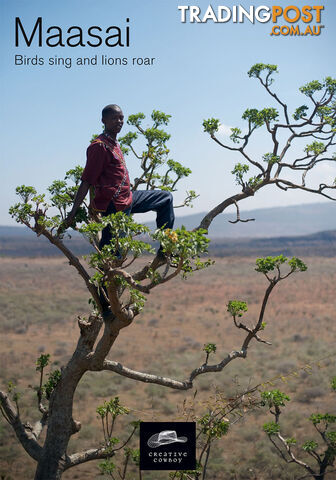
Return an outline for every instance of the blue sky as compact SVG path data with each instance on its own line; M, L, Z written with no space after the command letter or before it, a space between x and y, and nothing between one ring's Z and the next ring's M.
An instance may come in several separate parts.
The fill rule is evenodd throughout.
M334 0L312 1L308 4L325 6L321 23L326 26L319 37L270 37L271 22L251 24L215 23L197 24L181 23L177 6L185 3L172 0L57 0L21 0L1 0L1 59L2 85L1 114L2 150L1 160L3 176L0 207L0 225L12 225L7 209L15 200L14 188L20 184L34 185L41 192L56 178L63 178L65 171L77 164L85 165L85 152L91 135L101 131L100 108L109 103L118 103L126 115L142 111L148 116L154 108L173 115L168 129L172 136L169 142L173 158L190 167L194 172L175 195L178 203L186 189L194 188L200 195L193 209L178 210L178 215L208 210L238 189L230 172L239 158L214 144L202 130L203 118L218 117L223 124L222 140L228 127L244 125L240 117L247 107L274 106L255 79L249 79L246 73L255 62L274 63L280 68L273 88L293 108L305 102L297 88L311 79L319 79L335 73L334 58L336 7ZM65 30L75 24L85 29L97 24L104 29L112 25L124 26L126 17L130 18L130 48L86 48L14 47L14 19L19 16L27 31L31 29L39 15L43 18L44 29L56 24ZM155 58L153 66L73 66L69 69L62 66L14 66L14 55L43 56L47 64L48 57L72 57L72 63L80 56L139 57ZM320 201L319 197L297 192L284 192L269 188L242 204L242 209L248 209ZM266 137L260 132L249 152L257 156L269 151ZM294 2L266 0L262 2L240 2L244 7L275 4L286 6ZM336 169L329 165L313 178L318 180L336 177ZM138 169L135 159L128 157L127 161L131 177L136 176ZM239 2L212 2L213 7L222 4L231 7ZM210 2L200 0L197 4L204 11ZM299 0L294 5L301 6L307 2ZM128 131L125 124L122 134Z

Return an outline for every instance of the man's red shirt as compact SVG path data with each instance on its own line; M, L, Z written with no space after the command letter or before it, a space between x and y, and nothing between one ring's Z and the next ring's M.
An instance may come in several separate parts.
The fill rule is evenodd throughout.
M105 211L112 200L117 211L123 211L131 205L132 201L132 193L130 187L130 181L125 161L119 144L108 136L103 134L97 137L90 145L87 150L87 162L81 178L94 187L94 194L91 198L90 206L96 210L101 211Z

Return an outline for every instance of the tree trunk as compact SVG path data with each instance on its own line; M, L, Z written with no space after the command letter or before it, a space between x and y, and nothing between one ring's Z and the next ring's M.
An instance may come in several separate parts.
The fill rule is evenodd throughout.
M74 356L70 361L66 367L62 372L61 378L56 387L52 395L49 406L48 428L41 458L38 464L35 476L35 480L60 480L64 470L69 440L74 433L78 432L80 428L80 424L74 421L72 417L73 405L73 399L76 388L81 378L87 369L85 359L76 358L76 352Z

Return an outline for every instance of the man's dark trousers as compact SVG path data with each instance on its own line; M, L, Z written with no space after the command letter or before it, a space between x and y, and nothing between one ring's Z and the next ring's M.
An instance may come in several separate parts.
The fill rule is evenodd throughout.
M157 212L157 220L156 218L157 228L173 228L175 218L173 206L173 197L170 192L161 190L137 190L133 192L132 206L123 212L128 215L136 213L145 213L149 211L153 211ZM110 243L112 236L109 225L102 230L102 238L99 245L100 249L105 245ZM112 200L106 211L101 215L106 216L117 212Z

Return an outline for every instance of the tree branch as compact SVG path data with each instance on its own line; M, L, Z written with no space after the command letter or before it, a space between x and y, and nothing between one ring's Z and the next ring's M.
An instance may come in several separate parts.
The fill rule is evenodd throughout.
M236 207L237 213L237 219L234 221L229 220L229 224L230 223L234 224L239 222L246 223L251 221L255 221L256 220L251 218L249 219L241 220L240 216L240 212L238 204L235 200L234 202Z
M103 448L94 449L90 449L77 453L67 456L64 466L64 470L66 470L77 465L88 462L89 461L109 458L115 455L112 453L110 448L103 447Z
M228 198L208 212L201 221L200 225L193 230L203 229L208 230L211 224L215 217L221 213L229 206L243 199L247 198L253 194L249 192L243 192Z
M69 264L75 267L80 276L82 277L85 283L87 288L91 294L95 301L97 305L101 307L100 301L97 289L90 281L90 276L84 267L79 260L62 242L59 237L54 236L49 232L47 230L43 230L43 235L63 253L69 260Z
M126 377L146 383L151 383L158 384L163 386L181 390L186 390L192 388L192 384L186 381L184 382L179 381L169 378L142 372L136 371L124 366L120 363L115 361L105 360L102 367L102 370L112 371Z
M1 410L5 413L5 417L8 422L12 427L19 441L25 450L34 460L39 461L42 451L42 447L38 443L34 434L31 428L24 425L21 421L17 411L5 392L0 391L0 398Z

